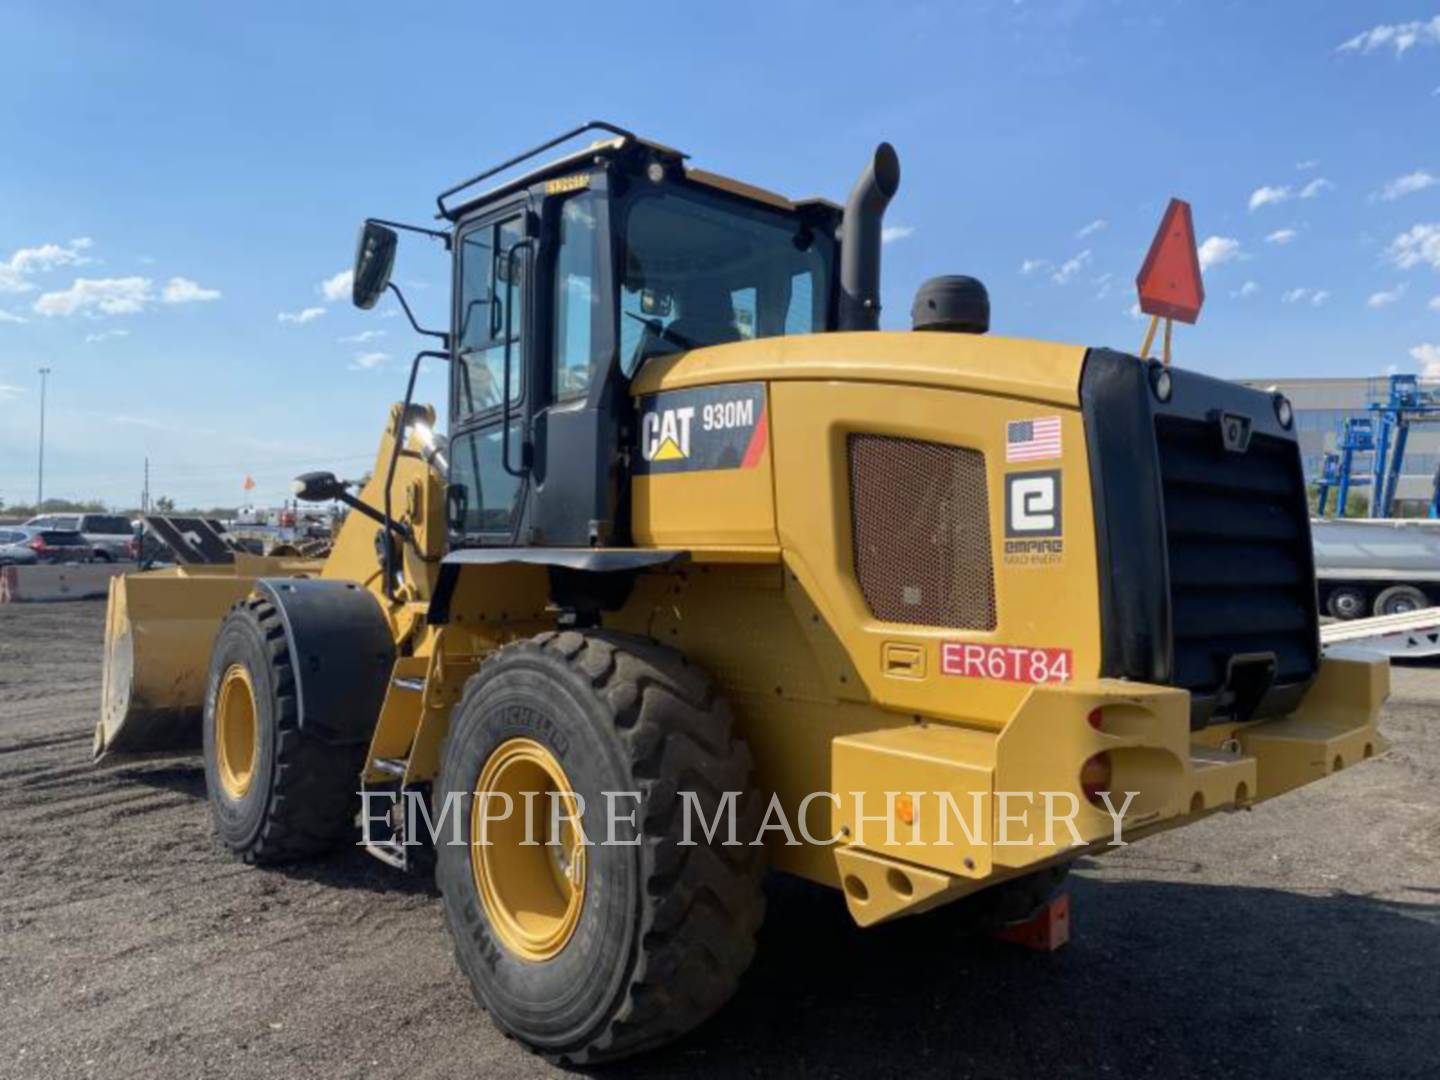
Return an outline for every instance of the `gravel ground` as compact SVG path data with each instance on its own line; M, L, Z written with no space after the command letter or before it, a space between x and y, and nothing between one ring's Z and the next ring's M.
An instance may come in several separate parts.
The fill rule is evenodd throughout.
M837 896L793 882L775 881L759 959L734 1003L683 1043L611 1070L612 1075L1164 1076L1434 1076L1440 996L1440 669L1397 669L1383 727L1394 747L1375 761L1246 813L1223 815L1083 865L1071 884L1075 939L1068 949L1045 957L982 941L954 941L920 918L864 932L852 927ZM286 872L242 867L212 842L200 761L188 756L99 769L90 767L90 731L98 704L103 603L0 606L0 996L0 1077L534 1076L558 1072L498 1035L475 1005L452 960L439 904L430 883L400 877L356 850Z

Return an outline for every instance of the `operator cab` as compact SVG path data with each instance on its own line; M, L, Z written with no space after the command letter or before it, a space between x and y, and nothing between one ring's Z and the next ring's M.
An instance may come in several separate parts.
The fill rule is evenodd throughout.
M636 435L628 382L645 360L699 347L778 335L819 333L837 326L839 207L820 200L798 202L686 166L681 153L603 124L591 124L449 190L437 202L453 257L453 305L448 341L451 369L447 514L452 547L497 546L591 547L628 545L628 457ZM387 286L395 239L386 223L366 222L357 259L356 301L369 307ZM474 197L452 200L474 184L596 126L612 136Z

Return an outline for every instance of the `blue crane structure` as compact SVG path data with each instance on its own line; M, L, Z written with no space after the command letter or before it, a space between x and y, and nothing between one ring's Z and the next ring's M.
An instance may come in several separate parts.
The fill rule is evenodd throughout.
M1369 518L1391 518L1411 426L1417 423L1440 423L1440 390L1422 387L1414 374L1390 374L1383 393L1372 392L1368 407L1371 416L1345 418L1335 450L1326 453L1318 483L1318 513L1325 517L1330 489L1335 488L1337 496L1336 516L1344 517L1350 488L1368 485L1371 491ZM1430 500L1429 518L1440 517L1440 472ZM1369 474L1357 468L1356 455L1370 453Z

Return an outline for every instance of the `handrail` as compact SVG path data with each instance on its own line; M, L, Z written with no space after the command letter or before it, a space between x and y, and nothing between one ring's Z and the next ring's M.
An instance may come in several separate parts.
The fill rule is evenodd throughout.
M444 204L446 199L476 184L591 130L601 130L626 139L634 140L638 137L628 130L605 121L591 120L586 123L469 178L440 193L436 198L439 217L449 218L453 211Z

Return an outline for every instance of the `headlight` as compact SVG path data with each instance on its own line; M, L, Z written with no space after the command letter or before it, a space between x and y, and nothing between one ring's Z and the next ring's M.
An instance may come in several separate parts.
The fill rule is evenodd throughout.
M1171 398L1173 387L1173 381L1172 376L1168 369L1157 365L1152 368L1151 379L1152 389L1157 399L1162 403L1168 402Z
M1274 408L1277 419L1284 429L1289 430L1292 426L1294 418L1293 404L1282 394L1275 394L1274 399Z

